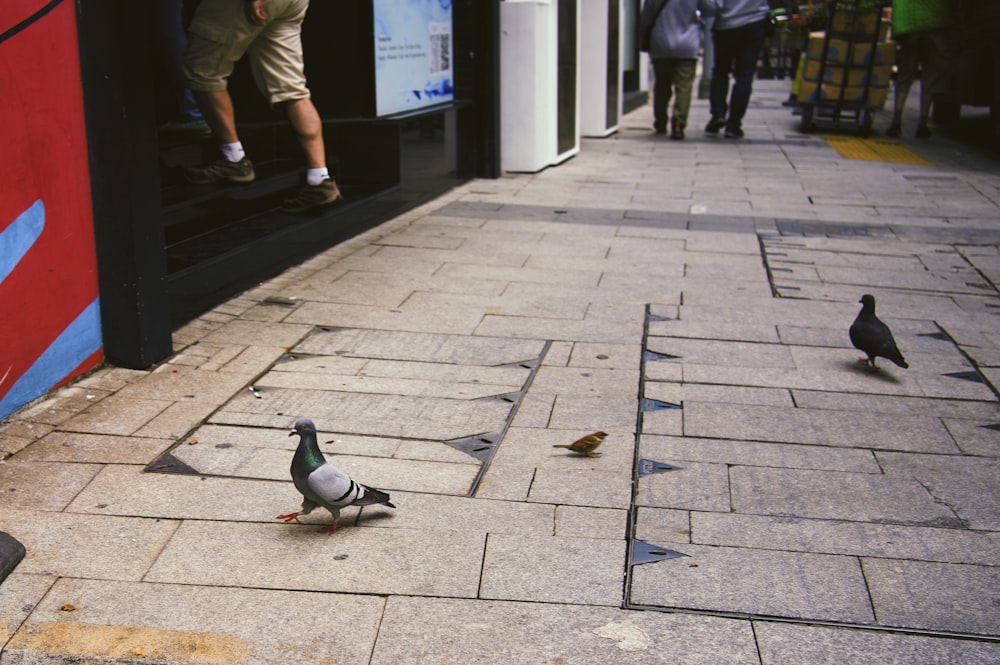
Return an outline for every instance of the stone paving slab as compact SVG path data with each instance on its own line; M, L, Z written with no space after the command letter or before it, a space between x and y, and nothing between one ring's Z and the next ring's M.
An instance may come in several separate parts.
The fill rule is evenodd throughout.
M293 348L292 353L318 354L342 357L485 366L495 366L533 360L539 356L543 348L541 342L528 340L463 336L344 328L335 328L330 330L319 329Z
M88 662L251 663L284 664L293 658L296 663L329 664L334 657L337 663L364 665L368 663L386 600L372 596L154 584L61 579L4 651L4 662L67 662L84 659ZM330 617L337 617L337 625L346 629L331 629ZM75 612L60 611L64 604L74 605ZM132 654L134 647L146 654L140 659Z
M966 454L995 458L1000 457L1000 435L994 427L1000 419L999 413L997 419L993 421L985 420L963 420L955 418L945 418L943 421L959 447Z
M997 408L994 403L985 401L975 401L879 394L830 392L814 390L795 389L791 391L796 406L808 409L832 409L852 412L863 411L886 414L886 418L901 414L919 413L923 415L949 416L953 418L970 419L984 419L996 415ZM949 424L948 429L954 434ZM945 424L950 422L946 417Z
M878 474L883 473L872 452L861 449L800 445L788 443L766 443L762 442L648 435L642 435L640 452L643 457L683 465L684 461L702 462L733 465L837 471Z
M498 466L529 466L563 471L600 470L616 475L628 475L632 467L634 455L634 432L611 430L598 449L599 457L590 457L574 453L565 449L553 448L553 445L568 445L596 430L569 430L509 427L491 464Z
M16 631L31 612L35 606L46 594L57 578L53 575L22 573L15 571L6 577L0 589L4 592L0 594L0 643L5 644Z
M174 404L171 400L127 398L114 394L99 401L80 413L60 423L61 430L98 434L129 435L136 433L145 425Z
M635 415L637 407L637 399L633 396L605 397L585 397L575 396L566 398L557 397L553 407L549 423L550 428L569 430L598 431L632 430L635 426Z
M720 322L681 318L677 320L653 322L649 326L650 334L663 338L662 345L669 351L670 340L681 338L696 340L731 340L741 342L766 344L780 341L774 323L757 323L737 321ZM690 292L685 289L685 297Z
M555 526L554 535L564 537L604 538L613 540L623 538L626 531L628 512L622 509L597 508L563 505L555 506ZM497 532L492 528L490 532Z
M940 419L912 414L905 422L893 421L891 428L885 427L885 418L880 414L831 411L812 409L787 409L778 407L734 405L691 402L684 407L684 435L698 437L782 442L920 452L949 453L960 452Z
M139 580L150 566L163 546L172 536L177 526L176 521L22 510L5 507L3 518L3 528L25 545L26 555L16 570L20 573L83 577L110 580Z
M422 595L460 597L476 597L485 540L484 534L447 530L429 532L391 528L365 528L344 526L332 536L318 531L315 525L226 523L184 521L146 575L144 581L196 585L318 591L346 593ZM367 519L392 519L376 517L391 509L377 508L364 511Z
M49 434L36 441L18 457L18 461L33 461L104 464L146 464L152 461L174 443L172 439L113 436L76 433L56 431Z
M685 364L710 365L720 364L729 367L778 367L791 368L795 366L788 347L777 344L755 344L731 341L715 341L700 339L666 338L650 336L647 341L648 350L658 353L678 356L678 361Z
M22 461L16 457L0 463L0 491L3 495L4 508L17 508L33 510L62 510L92 479L101 469L101 465L51 462Z
M643 605L700 610L734 612L867 624L875 623L860 562L854 557L668 543L657 544L683 553L688 556L635 566L632 571L631 602Z
M880 665L941 665L961 663L965 665L989 665L1000 661L1000 644L885 632L865 631L786 623L754 621L754 631L762 662L772 665L841 665L845 663Z
M674 543L684 543L691 542L691 511L640 506L636 510L636 519L634 533L634 538L653 543L669 542Z
M362 512L360 525L429 532L442 531L458 531L466 533L512 534L534 536L553 536L556 531L577 524L584 524L600 533L607 533L611 520L618 519L623 523L615 537L622 538L624 520L619 511L576 508L579 513L574 520L564 512L574 507L543 504L493 500L482 498L455 497L422 493L394 492L391 499L398 509L380 519L367 520L368 513ZM311 522L324 525L329 523L329 514L315 518L308 516ZM599 537L594 534L583 532L582 537Z
M73 513L83 513L140 517L234 521L270 522L287 508L293 508L301 502L301 497L290 483L265 482L235 478L214 478L175 474L144 473L141 466L112 465L104 468L83 491L79 493L66 509Z
M612 665L650 664L677 665L759 665L753 634L746 620L650 612L630 612L608 607L535 603L392 597L387 602L372 660L372 665L431 663L489 663L501 656L508 663L565 663L588 662Z
M663 473L639 477L637 497L637 505L677 509L728 512L732 509L730 494L730 486L727 466L722 464L710 464L698 462L684 462L678 469ZM664 461L658 457L656 461Z
M969 565L865 558L862 562L871 593L876 615L881 624L893 626L905 626L923 629L994 635L1000 622L1000 609L996 603L997 591L1000 586L1000 568L993 566L975 566Z
M912 478L920 482L939 501L955 512L965 525L971 528L1000 531L1000 499L995 491L1000 473L1000 459L965 456L906 455L879 452L877 456L887 475L898 478Z
M744 404L761 404L774 406L791 407L795 406L790 392L784 389L680 383L680 378L672 382L651 380L649 369L650 365L647 365L643 397L680 405L685 401L737 403ZM663 364L657 361L656 365Z
M631 496L631 478L599 468L590 469L566 470L543 468L536 468L532 476L526 500L534 502L610 508L628 508ZM492 466L487 476L494 471Z
M580 537L545 537L499 534L490 534L487 540L479 596L484 599L566 603L618 607L622 601L622 582L626 548L626 542L622 539L615 540ZM531 560L530 568L523 565L526 560Z
M690 516L692 542L699 544L885 558L1000 566L1000 533L953 528L918 527L847 520L826 520L798 517L692 512Z
M729 474L734 511L739 513L809 517L823 519L849 519L857 521L951 527L962 526L952 510L934 499L924 486L912 479L867 473L848 473L810 470L751 467L732 467Z
M238 394L212 417L213 424L221 424L276 428L287 427L299 417L309 417L315 421L322 437L325 432L365 434L426 440L451 440L496 431L503 423L511 410L511 404L502 400L486 400L466 401L408 396L379 395L296 389L272 389L262 385L257 387L262 396L259 400L250 394Z

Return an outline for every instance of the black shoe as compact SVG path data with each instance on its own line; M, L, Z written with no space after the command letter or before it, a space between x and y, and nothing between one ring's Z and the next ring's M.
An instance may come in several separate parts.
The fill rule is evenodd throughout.
M719 116L712 116L705 128L705 132L711 134L717 134L719 131L726 123L726 118Z
M915 133L916 138L920 138L923 139L931 137L931 132L926 124L920 124Z
M899 122L893 122L886 131L886 136L893 137L899 137L901 133L901 126Z
M683 140L685 137L684 127L681 123L677 121L673 121L671 127L671 131L670 138L674 140Z
M730 138L739 139L744 137L744 133L742 129L737 127L727 127L724 134L725 138Z

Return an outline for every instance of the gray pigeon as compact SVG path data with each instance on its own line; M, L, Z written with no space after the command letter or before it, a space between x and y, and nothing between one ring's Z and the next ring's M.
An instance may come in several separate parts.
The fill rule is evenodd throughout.
M864 352L868 356L858 362L870 363L872 369L877 369L875 362L876 357L884 357L903 368L908 368L908 365L898 348L891 332L887 325L875 316L875 299L871 294L866 294L861 297L862 308L849 330L851 342L858 349Z
M294 429L288 436L299 435L300 439L290 467L290 471L295 487L304 496L301 510L277 517L287 522L299 522L298 516L309 514L315 507L323 507L330 511L334 519L333 524L320 531L333 534L339 526L340 509L347 506L363 506L379 504L394 508L388 493L358 483L328 463L319 449L315 425L311 420L303 418L296 421Z

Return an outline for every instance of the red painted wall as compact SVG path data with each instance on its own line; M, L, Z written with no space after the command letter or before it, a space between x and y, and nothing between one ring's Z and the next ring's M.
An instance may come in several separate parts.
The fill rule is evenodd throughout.
M75 8L72 0L4 0L0 18L0 256L0 418L98 364L102 360L98 289Z

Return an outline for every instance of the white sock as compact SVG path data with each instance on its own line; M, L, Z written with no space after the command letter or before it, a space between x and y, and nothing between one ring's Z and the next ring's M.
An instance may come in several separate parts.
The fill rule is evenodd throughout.
M237 140L237 142L226 144L220 146L221 151L225 159L230 162L239 162L246 156L241 142Z
M310 186L316 186L322 183L326 179L330 179L330 178L327 166L320 168L311 168L307 169L307 184Z

